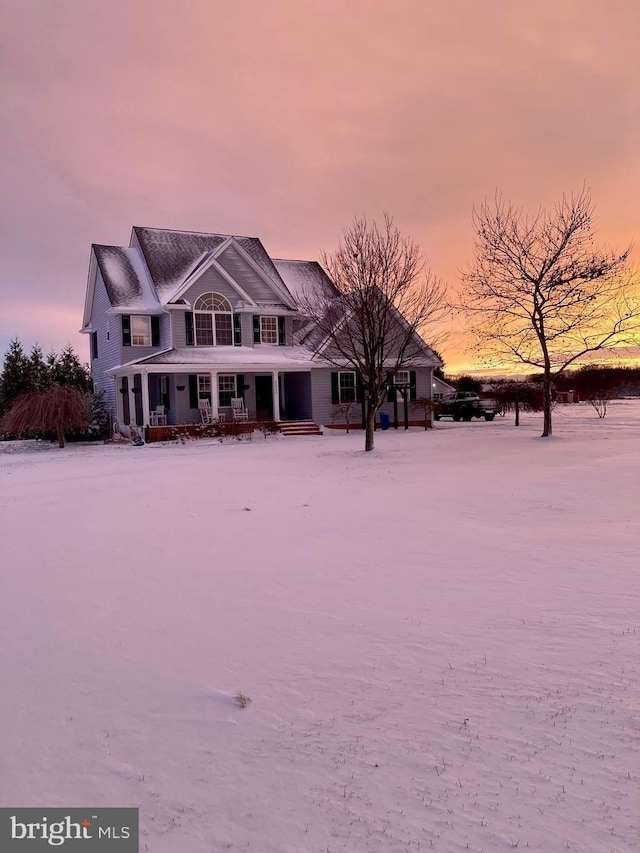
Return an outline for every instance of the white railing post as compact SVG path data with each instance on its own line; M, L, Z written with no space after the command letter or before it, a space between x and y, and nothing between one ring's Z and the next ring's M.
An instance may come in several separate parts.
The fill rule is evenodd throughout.
M272 371L272 386L273 408L273 421L280 421L280 408L279 385L278 379L279 375L278 371Z

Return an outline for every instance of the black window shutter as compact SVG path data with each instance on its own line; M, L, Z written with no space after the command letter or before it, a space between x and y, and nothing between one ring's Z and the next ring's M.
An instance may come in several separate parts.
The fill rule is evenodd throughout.
M244 399L244 374L237 374L236 377L237 392L237 396Z
M130 424L130 405L128 389L129 387L128 381L128 377L122 377L121 388L123 396L123 419L125 424L128 425Z
M94 331L91 335L92 355L93 360L98 358L98 333Z
M417 399L416 371L410 371L410 380L409 399L413 401Z
M187 346L193 346L195 342L194 339L194 322L193 313L189 311L185 313L185 340Z
M134 423L139 426L143 426L142 386L142 378L141 374L135 374L133 386L134 392L134 400L135 416Z
M286 345L285 316L278 316L278 345L282 346Z
M331 372L331 401L334 405L339 403L339 389L338 372Z
M160 346L160 316L151 316L151 342L152 346L156 347Z
M355 381L356 398L356 402L362 403L364 399L364 387L361 373L356 372Z
M387 402L394 402L396 393L393 387L394 381L394 372L387 372L387 382L388 386L387 395Z
M198 380L197 375L189 375L188 379L189 381L189 404L191 409L198 408L199 403L198 398Z
M131 320L130 315L122 315L122 346L131 346Z
M166 383L166 390L162 396L162 400L161 403L167 410L171 408L170 403L170 387L169 376L165 377Z
M238 314L233 314L233 322L234 344L236 346L242 346L241 323L241 316Z
M254 344L258 344L261 342L260 319L259 315L253 315L253 340Z

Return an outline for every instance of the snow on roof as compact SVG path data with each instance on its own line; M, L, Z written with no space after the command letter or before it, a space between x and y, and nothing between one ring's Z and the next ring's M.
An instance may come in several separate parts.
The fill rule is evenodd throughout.
M319 263L313 261L274 259L273 263L289 291L299 305L303 305L307 301L314 301L314 298L319 297L324 300L339 295L337 290Z
M229 237L225 235L197 233L139 227L134 227L134 231L158 294L161 301L168 297L203 260L203 256L218 248Z
M133 230L140 246L159 297L164 302L210 255L232 236L238 244L274 285L286 292L282 279L260 240L254 237L148 228L135 226Z
M218 346L214 347L192 347L176 348L132 362L129 364L146 365L201 365L211 367L230 365L238 367L292 366L297 363L311 367L312 352L304 347L227 347Z
M199 366L213 370L218 368L231 367L242 370L263 369L305 369L335 367L338 362L333 360L328 361L305 346L282 347L274 346L252 347L216 346L214 347L186 347L169 349L159 353L130 361L107 372L112 373L134 366L179 366L187 368ZM433 367L433 360L417 351L407 363L407 367ZM395 361L391 358L386 366L395 367ZM345 361L344 365L349 369L353 369Z
M111 305L117 307L123 306L144 309L153 309L158 307L158 303L150 281L144 261L139 249L98 245L94 244L93 248L104 282Z

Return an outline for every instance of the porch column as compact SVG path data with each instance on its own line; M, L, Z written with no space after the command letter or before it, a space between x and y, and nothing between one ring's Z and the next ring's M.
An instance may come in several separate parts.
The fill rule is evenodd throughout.
M136 427L136 410L135 395L133 390L134 386L134 374L128 374L128 387L129 409L129 423L130 427Z
M280 408L279 385L278 379L279 375L278 371L272 371L272 386L273 408L273 420L277 422L280 420Z
M214 371L210 373L211 393L211 405L212 417L215 421L219 416L219 410L218 377L218 373Z
M143 372L141 376L141 387L143 428L149 426L149 373Z

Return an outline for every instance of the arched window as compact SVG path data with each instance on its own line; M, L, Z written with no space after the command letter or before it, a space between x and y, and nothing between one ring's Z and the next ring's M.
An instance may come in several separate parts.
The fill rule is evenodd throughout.
M225 297L216 293L205 293L198 298L194 305L195 344L201 346L233 346L233 318L231 305Z

